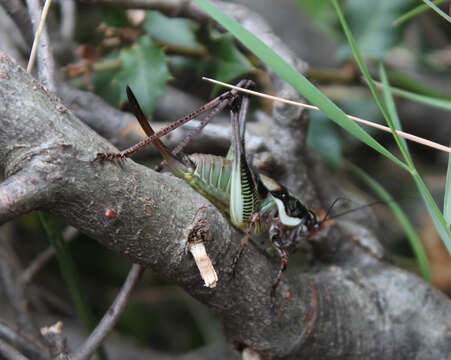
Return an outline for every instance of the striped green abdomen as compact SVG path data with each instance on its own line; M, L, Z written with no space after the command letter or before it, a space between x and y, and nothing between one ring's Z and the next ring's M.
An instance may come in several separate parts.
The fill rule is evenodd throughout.
M209 200L220 210L230 216L230 195L232 167L232 161L224 157L206 154L192 154L188 156L194 165L194 169L186 170L181 174L186 181L198 192ZM259 221L254 225L253 234L259 234L265 230L265 226ZM245 203L245 211L248 222L256 209L247 209ZM248 224L247 222L242 225L243 230L247 228ZM272 208L272 204L268 208L268 212Z
M232 169L232 162L224 157L206 154L193 154L188 156L195 166L194 170L183 174L183 176L188 183L198 192L208 199L224 213L229 214L230 180Z

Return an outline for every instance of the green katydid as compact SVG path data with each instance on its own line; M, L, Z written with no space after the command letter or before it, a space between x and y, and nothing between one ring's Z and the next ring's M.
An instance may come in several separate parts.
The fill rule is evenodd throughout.
M271 289L271 306L274 307L276 290L288 262L287 248L302 234L306 234L319 227L320 222L316 214L305 206L282 185L267 176L252 171L246 161L244 141L246 118L250 96L240 94L235 90L228 91L215 99L164 129L155 133L148 122L130 88L127 86L127 94L131 108L148 137L139 143L120 153L98 153L96 159L105 160L128 157L152 141L174 174L184 179L197 191L208 199L220 210L229 216L233 225L245 231L245 235L230 267L230 273L233 271L251 233L257 235L267 231L271 242L281 259L281 264L276 278ZM230 149L226 157L204 154L183 155L181 150L213 117L227 106L230 108L233 132ZM172 152L159 138L188 121L209 110L211 111L196 129L191 132ZM243 80L236 86L246 88L253 86L253 81Z

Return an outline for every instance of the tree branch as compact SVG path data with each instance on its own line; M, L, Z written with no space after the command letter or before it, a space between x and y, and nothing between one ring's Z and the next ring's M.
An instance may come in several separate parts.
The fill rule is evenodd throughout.
M10 344L14 344L18 348L26 355L33 359L42 360L48 360L49 356L48 349L41 344L37 339L33 338L29 335L25 334L15 327L11 325L0 319L0 339L1 339Z
M62 330L63 326L62 322L58 321L57 323L52 326L48 327L44 327L41 329L41 333L49 347L52 358L59 360L70 360L72 359L67 349L67 342L66 337L62 334Z
M2 6L21 31L27 44L31 47L33 42L34 36L32 25L26 8L20 0L1 0L1 4Z
M142 266L134 264L132 267L126 280L122 287L120 292L113 303L97 326L83 345L79 352L74 355L73 360L82 360L89 359L93 353L94 353L114 327L124 310L133 289L141 277L145 269Z
M4 286L5 291L9 300L10 304L14 310L17 322L21 331L32 334L37 333L37 329L30 314L29 304L25 294L25 290L22 283L19 281L20 271L18 261L15 255L4 239L2 239L0 243L0 278Z
M38 254L35 258L22 273L20 277L20 281L25 285L31 282L31 281L40 270L52 259L55 254L55 250L51 245L47 249ZM70 243L79 233L79 231L72 227L68 227L63 233L63 238L66 243Z
M28 359L19 352L13 347L1 340L0 341L0 355L3 359L8 360L26 360Z
M40 204L47 200L49 184L40 177L39 174L34 173L32 174L25 170L14 173L17 169L13 169L15 165L12 161L5 172L12 175L2 183L0 185L0 221L5 222L14 218L27 213L40 206Z

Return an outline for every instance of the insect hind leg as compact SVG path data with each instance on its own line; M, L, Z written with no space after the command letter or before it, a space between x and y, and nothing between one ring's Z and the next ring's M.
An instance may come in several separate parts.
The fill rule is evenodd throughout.
M111 160L115 159L129 157L146 146L148 144L152 142L156 142L156 140L189 121L206 112L217 107L223 100L232 97L236 97L238 92L234 89L222 94L194 111L161 130L155 133L149 124L140 107L131 89L127 85L127 95L133 111L143 129L148 137L134 145L118 153L98 153L95 160ZM249 80L242 80L236 85L240 87L247 87L254 83Z

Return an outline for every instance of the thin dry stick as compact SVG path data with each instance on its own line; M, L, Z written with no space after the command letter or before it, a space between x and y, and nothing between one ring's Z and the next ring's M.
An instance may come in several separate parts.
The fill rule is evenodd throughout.
M33 359L40 360L48 360L49 358L48 348L43 345L35 338L25 333L20 331L16 326L12 325L1 319L0 320L0 339L10 344L14 344L14 347L29 356Z
M320 111L318 107L278 97L273 96L266 94L238 87L219 81L205 77L201 78L207 81L243 92L280 102L300 107L306 108L311 110ZM411 141L416 142L421 144L444 152L451 153L451 148L437 143L414 135L398 130L396 130L397 134L402 137ZM392 133L392 130L388 127L378 124L350 115L346 114L348 118L357 122L382 130L387 132Z
M46 0L41 16L39 26L34 39L32 48L29 60L27 67L27 73L31 73L32 70L34 65L37 52L38 46L42 31L43 31L45 23L51 3L52 0Z
M25 357L12 346L1 340L0 341L0 356L2 359L11 360L27 360L30 358Z
M35 258L22 273L20 277L21 280L24 285L28 284L43 267L52 259L55 254L55 250L54 250L53 246L49 246L46 250L43 251L37 256ZM66 243L70 243L80 232L76 229L70 226L63 232L63 238Z
M84 360L89 359L110 332L118 320L126 305L133 289L143 273L145 269L143 266L137 264L133 264L127 278L115 300L99 323L82 346L78 353L73 356L73 360Z

